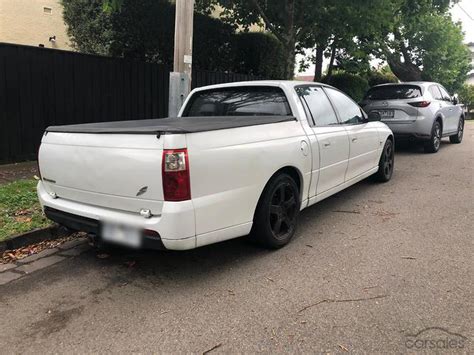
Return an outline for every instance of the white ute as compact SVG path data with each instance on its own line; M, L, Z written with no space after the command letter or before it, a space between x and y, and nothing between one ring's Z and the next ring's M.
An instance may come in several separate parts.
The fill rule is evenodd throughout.
M299 211L372 175L380 181L388 181L392 176L394 164L394 143L392 133L376 113L367 116L353 100L338 90L322 84L286 81L257 81L217 85L195 89L187 99L177 118L113 122L48 127L43 137L38 156L41 178L37 188L39 199L48 218L71 229L88 232L100 240L135 247L180 250L190 249L249 234L264 246L278 248L288 243L294 235Z

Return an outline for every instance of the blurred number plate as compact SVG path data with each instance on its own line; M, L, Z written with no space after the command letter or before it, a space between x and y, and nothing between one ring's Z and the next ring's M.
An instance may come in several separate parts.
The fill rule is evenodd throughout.
M380 110L378 111L382 119L390 118L394 118L394 110Z
M141 247L142 241L142 236L141 231L137 228L111 223L106 222L102 222L102 232L101 236L104 241L119 244L125 246L137 248Z

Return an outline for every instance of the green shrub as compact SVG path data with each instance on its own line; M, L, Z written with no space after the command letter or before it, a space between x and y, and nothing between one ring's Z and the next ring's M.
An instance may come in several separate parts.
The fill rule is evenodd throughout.
M470 111L474 109L474 85L466 84L464 84L458 93L459 99L460 104L461 104L465 105L468 113L470 113ZM469 115L471 116L467 118L473 118L473 115Z
M368 75L367 80L368 78L368 83L370 87L382 84L389 83L397 83L398 79L393 74L389 73L383 73L379 71L371 71Z
M266 33L239 33L235 34L232 43L233 60L232 71L240 73L246 73L262 77L266 79L280 79L284 77L284 70L283 49L279 41L273 35Z
M357 102L361 101L364 95L369 87L368 81L359 75L339 71L331 75L332 76L328 78L323 78L323 82L324 82L339 89L347 94L351 97Z

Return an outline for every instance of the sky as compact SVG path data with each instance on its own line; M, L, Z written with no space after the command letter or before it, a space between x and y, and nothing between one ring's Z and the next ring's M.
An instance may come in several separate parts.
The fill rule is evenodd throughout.
M452 8L451 13L455 21L461 21L463 29L465 33L465 43L474 42L474 0L462 0L456 5Z
M454 21L461 22L463 29L465 33L465 43L474 42L474 0L462 0L451 9L451 13ZM297 75L314 75L314 64L303 73L297 73Z

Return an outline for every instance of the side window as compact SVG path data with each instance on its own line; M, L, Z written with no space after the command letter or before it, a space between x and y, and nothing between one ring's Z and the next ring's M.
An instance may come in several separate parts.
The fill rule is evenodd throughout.
M363 123L363 116L361 108L351 99L347 96L341 92L330 88L326 88L325 90L339 114L340 118L342 124L356 124Z
M441 93L438 88L438 87L434 85L429 87L429 91L432 97L436 100L443 100Z
M447 91L443 88L444 87L439 86L440 92L441 90L442 99L446 101L451 101L451 98Z
M334 125L339 124L337 117L331 104L329 100L324 92L321 87L311 86L302 86L296 88L297 93L302 101L303 105L307 107L312 117L313 121L316 126L323 126Z

